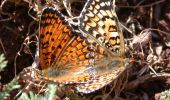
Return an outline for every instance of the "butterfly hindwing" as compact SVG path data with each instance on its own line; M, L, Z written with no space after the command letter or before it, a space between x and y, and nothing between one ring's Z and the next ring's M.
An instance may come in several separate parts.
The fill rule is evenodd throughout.
M77 85L76 89L79 91L79 92L87 94L88 93L90 93L100 89L112 82L113 80L117 78L120 73L124 70L124 68L120 63L121 66L116 65L118 66L114 69L113 69L111 73L104 74L96 77L96 78L91 81L87 83L85 83L83 84L84 83ZM120 68L117 68L118 67Z

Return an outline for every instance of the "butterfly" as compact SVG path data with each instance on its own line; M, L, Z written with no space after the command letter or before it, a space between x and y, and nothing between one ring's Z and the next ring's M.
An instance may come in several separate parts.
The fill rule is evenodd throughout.
M81 33L75 32L69 22L65 20L65 17L54 7L48 7L43 10L41 17L40 25L39 42L39 64L40 64L39 68L41 71L41 78L45 80L51 81L63 84L75 84L76 91L83 93L90 93L100 89L110 83L125 69L124 64L124 43L123 36L119 27L118 20L116 16L114 5L114 1L106 0L88 0L85 5L78 19L79 24L78 28Z

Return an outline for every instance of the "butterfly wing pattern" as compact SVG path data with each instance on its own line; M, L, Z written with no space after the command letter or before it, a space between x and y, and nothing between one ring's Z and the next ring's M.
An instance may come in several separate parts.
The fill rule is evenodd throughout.
M64 20L64 16L60 13L53 7L48 7L43 10L41 17L40 26L40 36L39 34L40 39L39 46L40 50L39 51L40 65L41 75L43 79L65 84L76 83L81 83L86 82L92 78L91 72L90 69L92 64L93 66L93 62L91 62L92 54L93 51L91 50L88 42L86 38L79 34L74 33L73 30L69 24L69 23Z
M99 89L103 87L113 81L118 75L121 72L125 69L124 60L124 44L123 35L120 30L117 17L115 12L114 1L115 0L88 0L85 5L80 15L79 21L80 23L80 28L79 26L80 31L86 35L93 45L94 53L95 57L94 58L94 69L98 70L97 71L97 74L95 79L89 83L85 84L81 84L77 86L77 90L84 93L89 93Z
M85 5L82 11L78 20L80 24L79 29L81 33L76 33L71 26L66 20L65 22L65 17L57 10L53 7L48 7L44 9L41 16L40 27L39 53L40 65L41 75L40 75L42 79L65 84L76 84L74 85L78 92L86 93L90 93L99 89L100 89L114 80L119 74L121 72L125 69L124 64L124 43L123 36L119 28L118 21L114 9L112 1L108 0L88 0Z

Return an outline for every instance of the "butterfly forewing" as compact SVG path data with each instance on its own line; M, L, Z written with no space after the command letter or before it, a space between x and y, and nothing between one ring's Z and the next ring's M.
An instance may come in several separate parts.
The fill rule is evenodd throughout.
M79 83L86 82L92 79L93 72L91 71L91 67L94 63L90 60L94 58L92 54L93 51L91 50L88 42L86 38L79 34L74 33L73 30L69 24L64 19L63 15L60 14L56 9L51 7L48 7L43 10L41 17L40 26L40 44L39 42L40 48L39 54L40 56L40 67L43 80L44 79L66 84L73 83Z

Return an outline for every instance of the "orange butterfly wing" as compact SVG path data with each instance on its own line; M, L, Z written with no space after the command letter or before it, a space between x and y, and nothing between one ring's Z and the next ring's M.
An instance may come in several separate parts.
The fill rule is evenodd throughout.
M72 29L70 25L65 21L63 16L54 8L50 7L44 9L41 16L40 27L40 40L39 45L40 67L43 80L44 79L66 84L69 83L79 83L86 82L92 78L93 76L93 71L91 71L91 65L93 65L92 58L93 60L93 55L91 55L93 51L91 50L88 42L85 37L84 37L80 34L76 34Z

